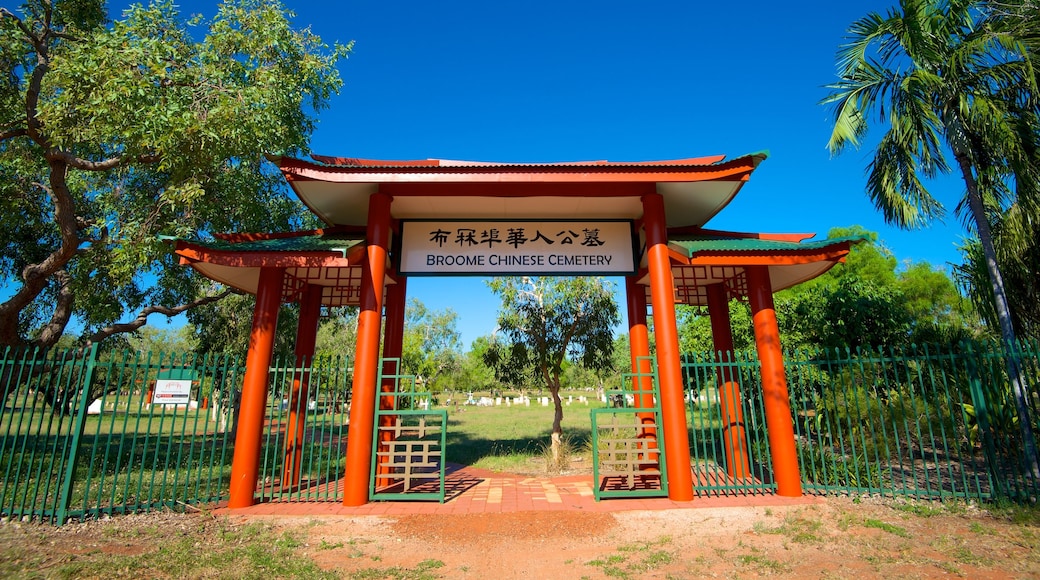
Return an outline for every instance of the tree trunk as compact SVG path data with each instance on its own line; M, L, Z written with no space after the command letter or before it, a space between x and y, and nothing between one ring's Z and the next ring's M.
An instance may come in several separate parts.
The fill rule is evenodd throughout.
M562 463L564 459L563 455L562 426L563 415L562 400L559 394L560 388L560 384L558 376L552 376L548 383L549 390L554 404L554 416L551 435L551 460L550 471L560 470L564 467Z
M50 186L46 188L54 204L54 219L61 237L60 246L39 263L27 265L21 272L22 284L7 300L0 304L0 345L11 346L21 344L21 338L18 333L18 325L21 312L33 302L45 289L54 275L63 269L74 257L81 242L74 201L68 187L66 179L69 166L61 160L48 158ZM61 321L65 313L60 311L62 307L71 307L73 296L63 288L47 331L47 339L55 342L61 335L68 320ZM45 343L40 346L51 346Z
M1010 308L997 258L990 227L981 195L968 158L964 153L954 153L966 185L970 211L975 222L991 283L1002 342L1007 352L1007 370L1020 427L1024 450L1024 459L1034 482L1040 480L1040 461L1028 412L1027 395L1023 383L1017 352L1017 340L1010 313Z

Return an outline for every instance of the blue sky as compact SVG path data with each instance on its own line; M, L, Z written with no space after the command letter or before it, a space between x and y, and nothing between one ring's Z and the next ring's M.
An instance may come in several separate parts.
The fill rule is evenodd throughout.
M864 194L864 172L870 152L851 150L833 160L825 147L831 127L831 111L817 104L835 77L835 52L851 22L871 11L887 11L894 1L722 2L511 1L401 2L343 0L338 2L288 0L299 27L309 26L328 43L356 41L353 55L341 65L344 88L321 117L311 148L318 154L384 159L439 158L515 162L591 160L632 161L724 154L731 157L766 149L771 153L737 197L709 226L724 229L825 234L830 227L858 224L876 232L900 261L958 262L957 246L964 234L956 216L922 231L906 232L887 227ZM452 307L459 315L464 344L493 330L497 301L477 278L411 279L408 293L436 310ZM963 189L956 179L935 183L935 194L952 210ZM216 1L180 2L183 12L213 15Z

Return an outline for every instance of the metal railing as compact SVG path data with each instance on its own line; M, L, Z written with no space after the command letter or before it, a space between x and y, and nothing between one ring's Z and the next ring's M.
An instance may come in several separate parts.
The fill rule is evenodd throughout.
M236 401L244 370L239 357L154 354L89 350L51 351L5 349L0 356L0 517L48 520L60 525L69 519L220 501L227 497L234 442ZM1040 480L1031 469L1006 371L1006 356L1017 357L1026 389L1027 416L1034 433L1040 434L1040 344L1027 341L1009 353L997 345L978 343L874 352L844 350L788 353L785 359L803 488L810 493L861 493L936 498L1036 500L1040 493ZM351 375L345 361L321 359L298 368L294 359L273 362L257 494L261 500L341 500ZM767 493L774 488L757 361L751 353L725 353L720 362L713 355L689 355L683 361L689 404L691 455L698 494ZM307 412L293 445L287 445L289 394L299 383ZM182 398L158 405L152 389L163 380L185 385ZM719 391L721 377L736 386Z
M186 505L219 500L227 495L233 440L233 395L239 387L242 367L235 357L148 355L131 352L98 354L96 347L89 350L52 351L7 349L0 360L0 478L0 513L7 517L34 518L61 524L68 519ZM187 385L183 398L173 399L173 404L152 404L152 389L165 376Z
M936 498L1029 500L1040 496L1040 482L1030 467L1006 371L1006 357L1015 355L1021 367L1029 419L1034 433L1040 432L1040 348L1036 342L1024 342L1010 352L993 343L967 343L946 347L924 346L878 352L839 350L785 353L785 365L803 485L809 493L861 493ZM700 487L698 493L756 493L771 486L772 475L761 395L760 370L753 352L686 356L683 363L691 406L691 458L714 474L726 471L717 371L724 368L739 387L754 480L743 484L720 480Z
M352 367L349 360L343 357L321 357L303 360L298 367L294 356L272 361L269 378L269 389L261 452L257 494L257 501L343 501L341 481L345 473Z

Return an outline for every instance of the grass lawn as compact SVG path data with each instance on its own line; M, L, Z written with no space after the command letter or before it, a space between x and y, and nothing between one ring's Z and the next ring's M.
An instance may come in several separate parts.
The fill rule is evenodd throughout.
M449 419L446 455L448 461L490 470L518 473L545 473L543 451L549 442L553 418L553 405L542 406L536 396L531 398L531 405L494 406L486 407L463 405L448 407ZM591 437L590 409L604 407L597 399L583 392L562 393L564 418L562 425L565 438L571 443L572 463L576 469L591 469L591 456L588 443ZM591 398L587 404L578 402L579 395ZM567 404L568 396L573 396L573 403Z

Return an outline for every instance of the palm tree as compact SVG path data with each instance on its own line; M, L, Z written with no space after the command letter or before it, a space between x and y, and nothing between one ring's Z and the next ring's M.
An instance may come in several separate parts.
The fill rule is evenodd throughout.
M878 143L868 169L867 193L888 222L907 229L922 227L945 213L944 205L927 190L923 179L958 170L965 184L965 195L957 205L982 246L1002 340L1010 353L1015 353L1016 336L991 231L990 216L1017 202L1023 207L1035 207L1038 133L1034 115L1037 104L1037 86L1027 46L1001 23L989 3L976 0L902 0L884 16L874 12L850 25L848 42L838 49L839 81L828 86L832 93L821 102L834 107L835 123L828 147L834 155L850 146L859 147L872 117L889 127ZM1008 356L1008 369L1028 463L1035 482L1040 476L1037 451L1028 415L1027 398L1016 356ZM951 153L953 168L946 160Z

